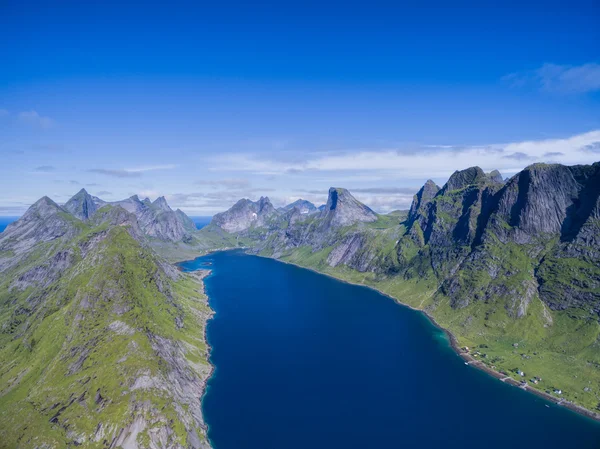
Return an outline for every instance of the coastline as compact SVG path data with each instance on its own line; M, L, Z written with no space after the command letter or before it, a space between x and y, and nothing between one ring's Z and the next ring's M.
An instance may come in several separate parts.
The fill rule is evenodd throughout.
M491 368L472 356L466 352L459 346L457 338L448 330L442 327L427 311L413 307L388 294L373 286L362 283L351 282L328 273L324 273L312 268L306 267L295 263L257 254L250 254L257 256L273 260L317 273L347 284L368 288L392 300L397 304L425 315L434 326L444 332L448 338L450 346L455 353L464 360L466 364L480 370L497 379L512 386L516 387L533 394L559 406L561 406L595 421L600 422L600 413L595 412L566 400L557 398L545 392L519 382L506 374Z
M182 272L190 275L197 279L202 289L201 293L206 299L206 304L210 311L205 320L203 335L203 339L207 348L206 353L209 369L206 374L202 379L202 393L199 399L202 419L202 427L204 431L208 448L212 449L214 447L208 436L209 427L205 419L205 416L203 408L203 401L208 389L208 382L216 370L210 359L210 356L212 351L212 347L209 342L207 332L208 322L212 319L216 312L210 307L209 299L210 299L206 292L206 288L204 280L212 274L212 270L208 269L199 269L192 271L183 271L177 262L175 265L178 270Z
M440 325L427 311L413 307L388 294L373 286L362 283L351 282L328 273L321 272L313 268L307 267L291 262L271 257L246 252L246 254L264 258L291 265L317 273L347 284L368 288L390 299L399 305L423 314L434 326L443 332L447 336L451 349L469 365L484 372L492 377L510 385L531 393L556 405L561 406L595 421L600 422L600 414L566 400L557 398L545 392L521 383L507 375L486 365L466 352L459 346L457 338L451 332ZM247 251L248 247L238 247L234 248L223 248L210 250L194 258L174 263L179 270L183 271L179 265L182 262L194 260L212 253L224 251L230 251L238 249ZM214 365L210 362L210 352L212 348L208 342L205 326L205 340L208 348L207 352L211 369L205 381L205 386L201 401L206 393L206 386L215 369ZM213 270L203 270L209 272L200 279L204 289L204 280ZM207 320L212 319L212 314ZM205 424L207 431L209 427ZM207 304L209 299L207 294ZM193 273L196 271L192 271L188 273Z

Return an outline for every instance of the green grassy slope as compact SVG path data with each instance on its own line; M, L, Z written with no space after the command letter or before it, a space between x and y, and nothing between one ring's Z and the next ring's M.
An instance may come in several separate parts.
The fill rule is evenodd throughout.
M171 447L208 447L200 407L200 396L204 382L210 372L204 335L205 323L210 314L200 279L190 274L179 273L160 262L155 253L132 237L127 226L110 226L105 222L95 226L77 222L80 234L72 240L41 244L26 260L0 276L0 444L2 448L29 447L62 448L78 444L91 448L105 448L114 442L118 446L135 440L143 447L150 447L150 440L160 438ZM52 252L62 251L71 254L71 263L58 279L47 285L33 283L25 288L16 287L13 280L45 263L47 245L54 245Z

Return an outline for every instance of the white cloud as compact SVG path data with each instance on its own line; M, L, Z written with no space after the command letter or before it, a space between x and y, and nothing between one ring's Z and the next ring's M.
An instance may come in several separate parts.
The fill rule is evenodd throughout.
M175 169L177 166L173 164L168 164L164 165L146 166L124 169L124 171L131 173L141 173L150 171L165 170Z
M119 178L129 178L140 177L144 173L149 171L166 170L173 169L178 166L170 164L168 165L145 166L141 167L124 169L109 169L97 168L86 170L91 173L96 173Z
M357 176L366 174L376 175L382 179L410 179L447 178L456 170L477 165L487 172L498 168L503 174L513 174L534 162L558 162L568 165L592 163L599 159L598 152L591 150L600 145L600 129L566 138L473 146L463 146L423 147L419 151L403 152L394 149L365 151L327 155L309 155L305 161L300 163L290 163L244 154L230 154L213 160L212 171L239 171L260 174L287 175L293 168L295 176L300 174L329 173L332 184L338 180L338 173L350 173Z
M54 124L54 121L50 118L45 116L41 116L36 110L32 110L30 111L26 111L19 113L18 117L20 121L45 129L51 128Z
M226 179L206 180L201 180L196 182L195 184L200 185L206 185L216 188L221 187L227 189L242 189L250 187L250 183L248 179L242 178L224 178Z
M509 74L502 79L513 87L525 87L532 86L548 92L567 94L581 94L600 90L600 64L594 63L589 63L578 66L562 65L546 63L536 70Z

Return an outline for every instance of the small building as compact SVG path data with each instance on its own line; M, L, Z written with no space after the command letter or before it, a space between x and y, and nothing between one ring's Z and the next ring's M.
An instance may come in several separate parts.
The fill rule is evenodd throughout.
M558 389L553 391L555 392L554 393L558 395L561 395L562 394L562 390Z

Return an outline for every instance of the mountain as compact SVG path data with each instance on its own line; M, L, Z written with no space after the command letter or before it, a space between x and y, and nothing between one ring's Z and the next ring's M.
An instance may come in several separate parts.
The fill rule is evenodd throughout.
M152 250L137 217L120 206L106 205L94 211L86 192L80 192L63 208L45 196L34 204L0 235L0 409L1 447L138 447L136 443L144 441L144 447L209 448L199 399L210 371L204 332L210 312L199 276L179 272ZM157 209L165 207L160 200Z
M85 189L82 189L75 195L64 205L64 209L81 220L89 220L97 210L100 207L106 203L98 198L90 195Z
M238 232L245 231L252 227L261 227L267 225L270 220L278 216L279 212L274 208L268 197L262 197L256 202L246 199L241 199L227 211L214 216L211 223L227 232Z
M127 199L109 203L91 195L83 188L64 205L63 209L82 221L90 220L99 208L105 205L119 206L137 217L142 230L147 236L160 240L175 242L191 240L191 236L196 229L191 219L181 210L173 211L169 206L165 198L160 196L153 203L147 198L141 201L138 196L134 195Z
M138 218L141 228L148 236L162 240L166 240L175 242L183 240L188 240L191 232L195 231L195 227L190 219L182 211L174 212L168 205L164 197L157 198L154 202L149 205L141 201L136 197L132 200L135 204L136 212L134 212Z
M497 170L487 173L477 166L454 172L441 188L430 180L415 194L408 214L379 215L358 201L345 189L331 188L326 205L315 213L303 214L296 208L270 215L268 220L254 216L246 199L218 217L220 229L252 252L304 266L348 281L372 286L408 305L424 311L455 336L458 345L477 349L482 363L522 382L515 366L544 379L543 386L528 385L552 393L555 389L562 390L562 398L593 410L600 406L594 392L600 391L600 371L589 367L600 365L600 256L600 163L569 167L557 164L533 164L505 181ZM237 216L249 217L243 223Z
M335 226L345 226L353 224L357 222L372 222L377 220L377 215L369 208L357 200L344 188L329 188L328 200L324 208L320 213L320 217Z
M281 208L281 211L284 212L288 211L294 208L298 208L301 213L311 213L317 211L317 209L314 204L309 201L301 199L296 200L296 201Z

